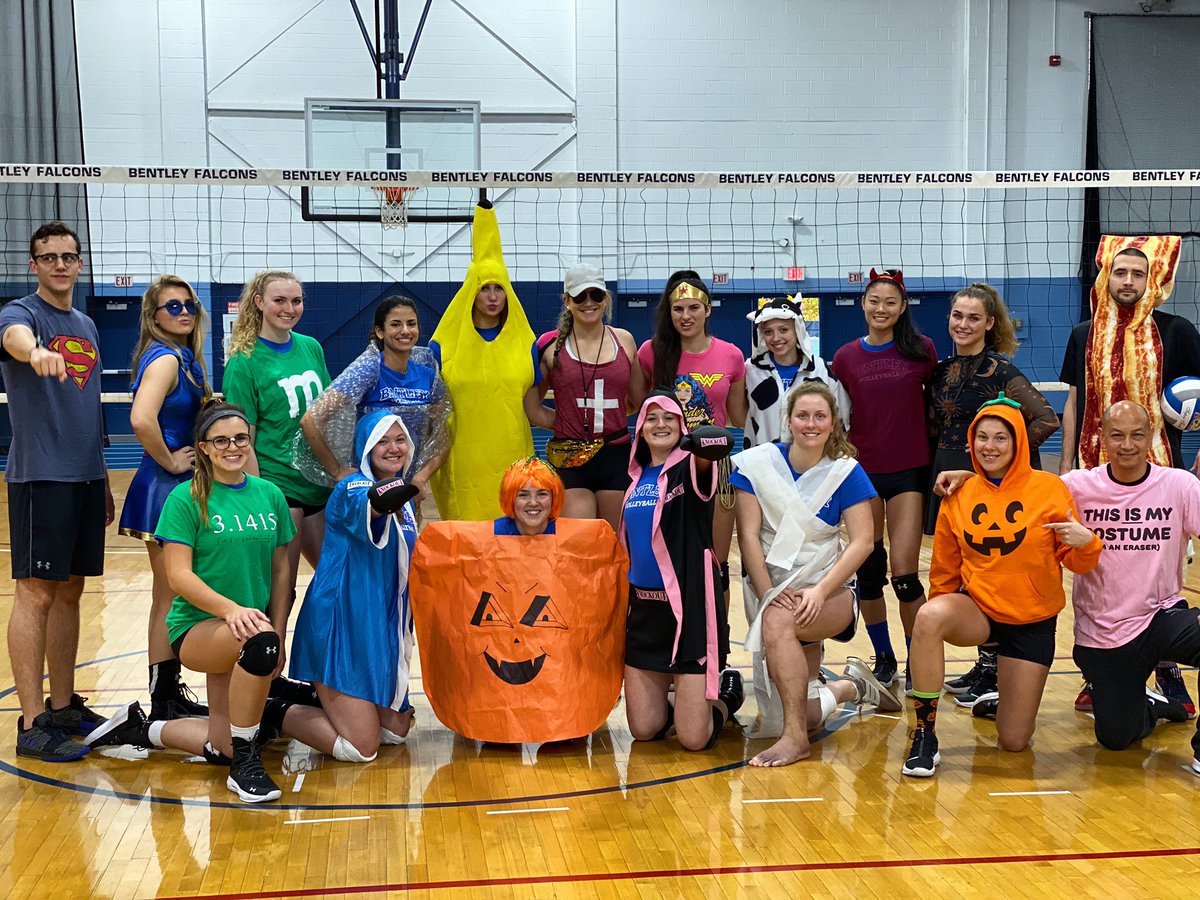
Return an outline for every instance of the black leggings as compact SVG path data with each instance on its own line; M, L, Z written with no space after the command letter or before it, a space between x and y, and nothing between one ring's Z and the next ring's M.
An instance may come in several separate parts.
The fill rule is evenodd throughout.
M1148 735L1157 720L1151 717L1145 691L1147 678L1161 660L1194 666L1200 665L1200 609L1190 608L1184 600L1174 606L1160 611L1137 637L1118 648L1100 649L1075 645L1073 656L1087 681L1091 683L1096 739L1106 749L1121 750ZM1192 739L1193 754L1200 759L1200 731Z

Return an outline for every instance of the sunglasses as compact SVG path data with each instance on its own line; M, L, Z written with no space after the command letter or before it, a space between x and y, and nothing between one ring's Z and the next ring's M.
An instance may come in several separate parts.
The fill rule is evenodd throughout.
M155 311L165 310L173 317L177 317L186 311L189 316L196 316L199 308L196 302L192 300L181 301L174 299L168 301L164 304L155 308Z
M589 302L603 303L607 298L607 292L595 288L591 288L582 292L577 296L567 295L570 302L577 305L581 305L585 302Z
M210 444L220 451L228 449L231 444L238 448L245 448L251 443L251 435L246 432L236 434L232 437L222 435L204 441Z
M74 253L65 253L61 254L53 253L44 253L33 256L34 260L46 266L55 266L61 260L64 265L70 266L78 263L81 259L80 254Z

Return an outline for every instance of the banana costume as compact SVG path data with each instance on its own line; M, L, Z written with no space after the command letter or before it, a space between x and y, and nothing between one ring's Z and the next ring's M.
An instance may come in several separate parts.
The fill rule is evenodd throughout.
M490 520L501 516L498 500L501 477L513 461L533 454L531 429L523 409L523 398L534 379L531 348L535 338L524 311L512 287L503 259L497 216L490 205L476 207L472 232L472 260L462 285L450 303L431 339L441 347L442 376L455 405L449 421L451 448L444 463L430 481L442 520ZM485 341L473 323L472 312L477 293L489 282L502 285L507 299L507 317L496 339Z

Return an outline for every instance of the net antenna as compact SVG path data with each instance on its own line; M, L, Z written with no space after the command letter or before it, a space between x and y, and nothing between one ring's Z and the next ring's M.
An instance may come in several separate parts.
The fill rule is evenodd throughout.
M420 188L414 187L384 186L374 186L370 188L378 195L380 207L380 221L383 229L406 228L408 224L408 215L409 203L413 195Z

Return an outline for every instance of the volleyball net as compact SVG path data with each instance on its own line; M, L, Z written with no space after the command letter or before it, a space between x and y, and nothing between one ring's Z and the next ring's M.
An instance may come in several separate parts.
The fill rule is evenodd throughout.
M1196 222L1200 220L1200 170L985 172L530 172L305 170L0 164L1 298L20 297L36 287L28 268L28 237L46 219L63 218L79 227L87 267L75 298L100 324L109 390L117 390L137 333L136 302L152 277L169 272L189 279L213 314L213 370L219 383L223 340L242 284L256 271L268 267L292 271L305 283L306 311L300 329L322 340L333 372L362 350L376 301L397 292L417 300L426 338L457 288L470 261L470 214L482 191L496 208L510 277L536 331L552 329L560 307L562 272L580 259L601 266L615 295L614 320L642 340L651 334L657 296L668 273L694 268L714 289L713 332L748 349L751 334L745 316L763 295L807 297L823 355L863 330L858 300L871 267L903 268L918 323L944 354L951 352L945 324L951 293L976 280L995 284L1018 321L1018 364L1037 382L1055 382L1070 329L1085 313L1100 234L1182 234L1184 238L1175 291L1165 308L1195 321L1200 317Z

